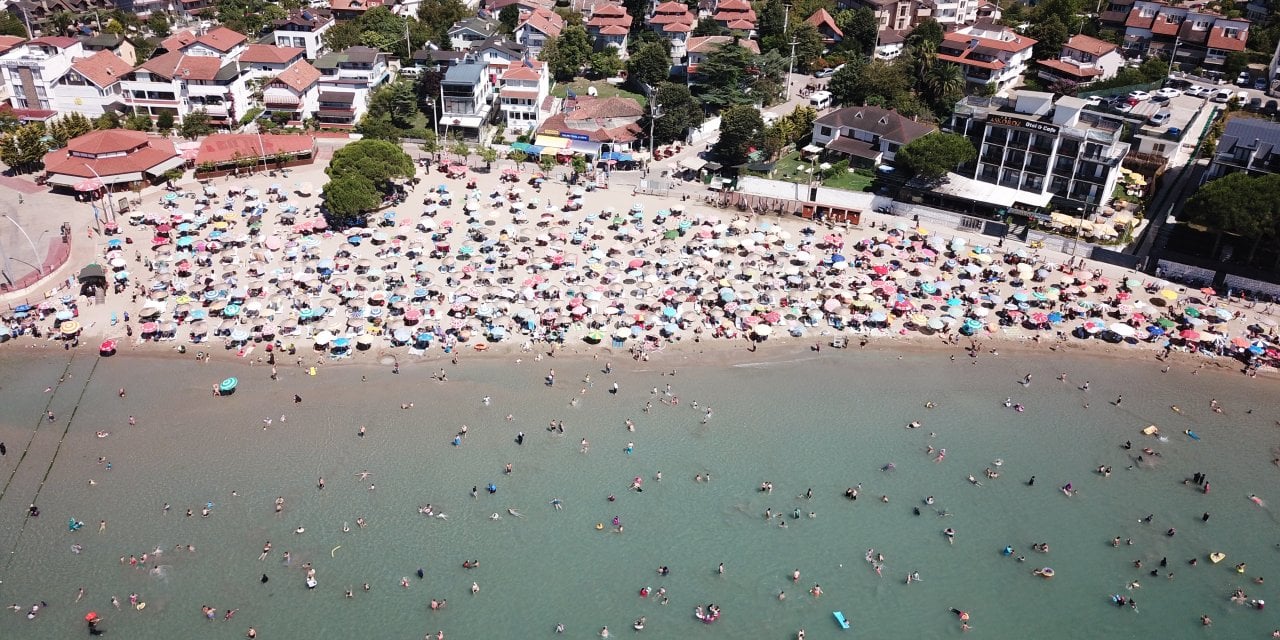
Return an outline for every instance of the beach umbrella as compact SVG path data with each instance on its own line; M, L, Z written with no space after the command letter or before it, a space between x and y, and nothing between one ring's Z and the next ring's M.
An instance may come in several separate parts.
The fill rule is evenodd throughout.
M1186 340L1199 340L1201 337L1201 333L1193 329L1186 329L1179 332L1179 337L1180 337Z
M1158 292L1159 297L1167 301L1175 301L1178 297L1178 293L1170 289L1163 289Z
M1123 338L1133 338L1136 334L1136 329L1128 324L1120 323L1113 323L1107 328L1113 333Z
M1174 328L1178 325L1171 319L1162 317L1156 320L1157 325L1166 330Z

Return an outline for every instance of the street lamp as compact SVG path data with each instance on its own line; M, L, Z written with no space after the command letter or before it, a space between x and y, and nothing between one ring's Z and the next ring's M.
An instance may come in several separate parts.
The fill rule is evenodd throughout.
M4 214L4 218L8 220L14 225L27 241L32 251L37 263L41 263L42 260L34 242L24 228L11 217L7 214ZM43 276L43 269L39 267L35 267L38 272ZM28 265L33 267L36 265Z
M649 147L650 163L652 164L656 158L654 154L655 150L655 138L654 136L656 120L665 115L660 112L660 105L657 100L655 91L650 87L649 95L650 97L650 116Z
M786 82L785 99L789 100L791 96L790 89L795 58L795 49L799 41L793 40L789 43L790 49L790 53L788 70Z
M88 169L101 184L104 191L104 198L106 202L105 208L110 214L110 221L115 222L115 214L112 203L111 204L110 192L105 181L101 177L88 163L82 163L83 166ZM97 221L97 217L95 214L95 224Z

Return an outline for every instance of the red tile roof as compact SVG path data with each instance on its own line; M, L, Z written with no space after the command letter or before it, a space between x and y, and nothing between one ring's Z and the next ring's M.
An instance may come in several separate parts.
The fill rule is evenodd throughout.
M20 37L14 36L0 35L0 53L6 52L21 43L25 41L25 39Z
M206 162L219 163L227 162L237 157L252 158L270 157L280 153L295 154L315 150L315 140L311 136L303 135L268 134L213 134L202 140L195 161L198 165Z
M602 35L625 35L630 31L626 26L616 25L610 25L599 28L598 32Z
M34 46L40 45L51 46L60 49L65 49L79 42L74 38L63 36L47 36L30 40L27 44Z
M1184 17L1177 14L1167 14L1162 12L1156 16L1150 29L1154 34L1161 35L1176 35L1182 23L1178 18ZM1170 21L1172 17L1174 21Z
M1102 70L1096 67L1082 67L1056 59L1038 61L1039 64L1062 74L1078 78L1086 79L1102 75Z
M160 48L164 49L169 52L176 51L196 41L197 37L193 31L188 30L176 33L165 39L161 43Z
M274 78L271 83L279 83L283 84L297 93L302 93L317 83L322 74L317 69L305 60L299 60L291 65Z
M305 56L306 50L301 48L289 47L280 47L272 45L256 44L250 44L240 56L241 61L247 63L280 64L285 64Z
M716 4L715 9L717 11L752 11L752 8L750 4L744 0L722 0Z
M78 59L72 63L71 68L100 88L105 88L119 82L122 76L127 75L132 72L133 68L130 64L111 51L103 50L90 56Z
M564 19L554 12L543 8L539 8L531 12L522 16L520 24L517 28L527 25L531 28L536 30L552 38L557 37L563 29L565 25Z
M1066 42L1066 47L1072 49L1090 54L1096 56L1101 56L1118 49L1118 45L1082 34L1073 36Z
M221 67L221 58L206 56L190 56L180 51L172 51L147 61L137 68L145 70L167 79L213 80Z
M1240 28L1237 37L1232 38L1225 35L1225 27L1215 25L1211 30L1207 45L1210 48L1229 51L1243 51L1246 46L1248 34L1247 29Z
M816 27L820 28L825 25L831 32L840 37L844 37L842 31L839 29L835 20L825 8L820 8L815 13L805 20L805 22Z
M247 37L229 28L220 26L197 38L186 47L196 43L223 53L229 52L247 41Z
M89 178L96 174L104 177L146 171L165 161L178 157L175 147L167 138L151 137L142 132L123 130L106 130L91 132L69 141L67 147L51 152L44 157L44 163L47 173ZM94 156L109 154L126 154L100 158L96 157L71 156L72 152Z
M1129 12L1124 24L1127 27L1131 27L1143 29L1150 29L1156 19L1155 15L1144 17L1140 15L1140 11L1132 8Z
M542 76L540 70L543 66L543 63L539 61L531 61L527 64L520 60L516 60L511 63L501 77L502 80L531 80L535 81L540 80Z
M1025 36L1016 35L1010 40L995 39L965 34L957 32L952 32L944 35L943 45L948 44L955 48L968 49L970 42L976 40L979 47L985 47L1011 53L1016 53L1032 48L1038 41Z
M337 11L357 11L362 12L375 7L382 6L383 0L329 0L329 9Z
M1004 68L1005 64L1001 60L987 61L973 59L969 59L964 57L938 53L936 58L942 61L951 62L966 66L973 66L988 69L1000 70Z

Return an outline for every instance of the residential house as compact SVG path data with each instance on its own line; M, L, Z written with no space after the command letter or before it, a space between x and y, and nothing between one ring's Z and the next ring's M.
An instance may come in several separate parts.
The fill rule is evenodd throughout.
M195 42L200 35L194 30L189 29L171 33L168 37L161 39L156 49L153 53L153 57L167 53L181 50L185 47Z
M1206 175L1206 180L1212 180L1233 172L1244 171L1253 176L1280 173L1280 123L1269 120L1246 117L1235 117L1227 121Z
M1081 87L1113 77L1125 63L1117 45L1085 35L1074 35L1064 44L1058 58L1038 61L1040 68L1038 76L1049 83L1065 82Z
M294 12L284 19L273 21L272 39L277 46L301 48L305 50L305 57L309 60L314 60L327 51L324 41L324 35L337 23L332 14L324 9L305 9Z
M996 2L983 2L977 3L976 12L976 21L999 22L1002 17L1002 11L1000 7Z
M1105 26L1112 27L1119 27L1122 32L1128 15L1136 0L1106 0L1103 4L1099 5L1102 9L1098 16L1099 21Z
M718 0L712 18L717 23L733 32L740 32L750 37L754 36L757 17L750 4L745 0Z
M514 33L515 41L527 47L531 55L536 57L547 43L556 39L564 28L565 24L564 19L551 10L540 8L526 14L522 14Z
M917 22L930 17L943 25L944 29L954 25L960 25L971 24L978 20L977 16L978 0L917 0L918 7L915 20Z
M514 4L521 13L531 12L541 9L550 10L554 8L555 4L554 0L486 0L485 4L487 13L492 16L497 16L503 8Z
M513 62L534 57L526 46L506 39L505 37L496 36L472 47L471 52L475 61L482 63L487 67L491 84L496 85L498 80L505 71Z
M181 12L182 13L196 17L202 16L206 14L216 14L215 0L180 0Z
M411 57L413 67L420 69L429 69L437 71L442 71L448 67L462 61L468 57L469 51L448 51L432 48L417 50Z
M248 79L274 77L298 61L305 59L305 49L292 47L282 47L264 44L251 44L245 48L238 59L241 69L248 75Z
M501 110L506 122L506 131L513 135L531 133L550 115L554 99L550 94L549 71L544 63L539 61L518 61L511 64L501 77L501 85L498 92Z
M314 116L320 107L320 71L305 60L298 60L282 71L266 84L263 91L263 106L274 114L286 114L287 124L295 126L300 125L307 119Z
M488 123L491 111L490 99L494 90L487 65L477 62L458 64L448 68L441 81L439 101L441 114L438 123L442 130L440 135L447 137L450 132L455 132L467 138L478 139L484 126Z
M60 113L76 112L92 118L100 116L107 111L120 111L123 106L122 85L121 80L129 75L134 68L123 59L111 51L103 50L72 61L71 67L54 88L54 109Z
M372 48L358 46L320 56L313 65L320 73L320 92L317 119L327 127L353 127L367 110L368 97L373 90L390 79L390 73L385 54Z
M1219 67L1224 64L1229 53L1245 51L1251 22L1244 19L1229 19L1203 8L1199 5L1177 6L1150 0L1136 0L1129 8L1124 23L1125 30L1124 47L1128 56L1158 56L1169 58L1187 68L1198 66Z
M116 9L128 13L134 14L145 20L152 13L158 11L163 12L176 10L176 0L113 0Z
M8 36L0 35L0 61L3 61L3 55L27 39L15 36ZM6 108L11 109L10 99L12 95L7 82L0 81L0 109ZM4 76L0 76L1 81Z
M876 45L873 51L873 55L875 59L884 60L893 60L900 56L905 50L905 41L909 31L897 31L886 29L878 32Z
M697 18L684 3L673 0L657 4L647 22L651 29L666 39L671 43L671 55L673 63L677 64L687 56L687 42L693 29L697 22Z
M628 37L633 20L623 5L610 1L601 0L589 7L589 17L585 23L586 30L593 40L593 48L597 51L602 51L607 47L613 47L622 59L628 58L627 49Z
M875 14L881 33L887 30L903 32L908 32L916 22L917 14L917 8L915 0L842 0L838 6L842 9L851 9L868 8Z
M820 8L804 21L815 27L822 36L824 44L828 47L833 46L841 41L844 36L843 32L840 30L834 18L825 8Z
M1026 70L1033 57L1032 50L1037 41L1006 28L992 23L977 23L945 34L938 48L937 60L957 64L962 67L967 83L971 86L993 85L998 92L1013 86Z
M724 46L739 46L756 55L760 53L757 41L735 36L720 35L718 36L694 36L689 38L686 49L687 53L687 59L684 64L686 73L690 84L694 84L698 66L713 52Z
M248 38L244 35L225 27L219 26L203 34L197 35L194 40L180 47L179 50L188 56L203 56L216 57L224 59L233 59L239 56L244 50L248 43Z
M447 31L453 50L466 50L476 43L482 42L493 36L501 33L502 28L500 23L497 19L476 17L469 17L456 23Z
M328 8L335 19L340 21L345 20L353 20L359 18L367 11L372 8L386 5L390 8L394 4L393 0L329 0Z
M49 21L52 16L64 11L77 15L92 13L96 10L108 12L115 8L113 0L13 0L7 3L7 10L11 13L30 26L33 34L50 32Z
M180 121L193 111L204 110L213 124L231 128L248 109L248 93L245 83L245 76L236 61L223 62L220 58L201 55L194 56L177 51L153 58L135 69L124 81L122 86L126 105L136 112L156 116L168 112Z
M910 142L937 131L935 126L918 122L893 110L874 106L863 106L838 109L815 119L812 133L812 144L831 155L849 157L852 164L873 167L894 161L897 150Z
M1053 200L1072 211L1079 207L1103 206L1110 200L1120 174L1121 163L1130 150L1130 143L1122 141L1123 120L1085 109L1087 103L1082 99L1071 97L1054 98L1050 93L1019 90L1016 99L970 97L956 104L950 130L968 137L978 151L977 159L957 172L968 178L1000 187L990 200L1011 203L1013 199L1041 207Z
M563 111L547 119L538 130L534 142L540 153L548 150L581 153L598 158L605 152L624 152L632 149L639 143L644 132L638 124L645 111L635 99L619 97L602 98L585 96L566 101Z
M120 34L103 33L97 35L80 37L80 41L86 54L101 51L110 51L128 63L132 67L138 64L135 45L127 38Z
M77 39L63 36L50 36L30 40L16 45L0 56L0 72L10 95L10 103L19 118L44 120L56 114L56 84L66 75L75 59L85 56L83 46Z

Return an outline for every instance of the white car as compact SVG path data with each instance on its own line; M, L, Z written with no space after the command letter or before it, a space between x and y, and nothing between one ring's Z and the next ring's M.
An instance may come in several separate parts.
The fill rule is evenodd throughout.
M1148 123L1154 126L1165 126L1169 121L1172 114L1168 111L1159 111L1148 118Z
M1212 90L1206 87L1194 85L1184 91L1184 94L1193 97L1207 97L1212 95Z
M1128 94L1128 98L1132 100L1141 101L1145 101L1149 99L1151 95L1147 92L1138 90L1139 91L1133 91Z
M1162 88L1155 92L1156 95L1169 98L1174 98L1180 96L1183 92L1177 89L1166 87L1167 88Z

